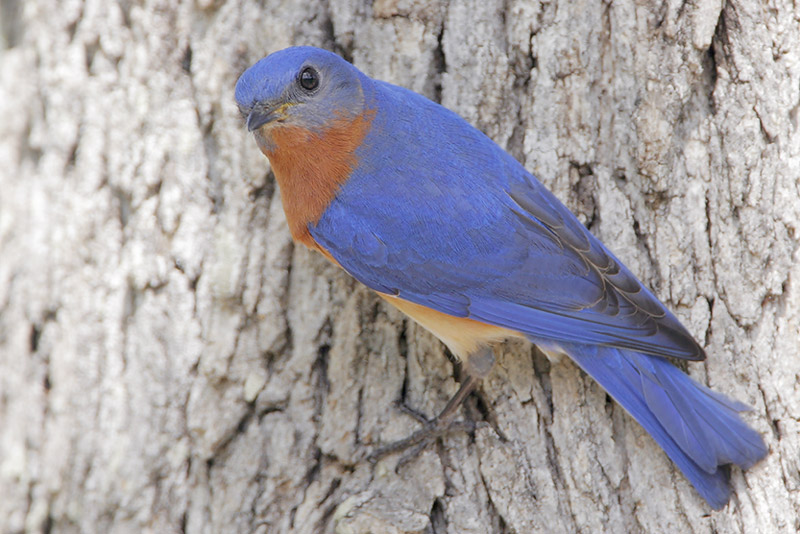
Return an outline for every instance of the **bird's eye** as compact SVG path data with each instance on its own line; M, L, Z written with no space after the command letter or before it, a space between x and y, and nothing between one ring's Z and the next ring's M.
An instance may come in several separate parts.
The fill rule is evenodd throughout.
M302 88L307 91L312 91L318 87L319 83L319 74L314 68L310 67L305 67L301 72L299 76L299 83Z

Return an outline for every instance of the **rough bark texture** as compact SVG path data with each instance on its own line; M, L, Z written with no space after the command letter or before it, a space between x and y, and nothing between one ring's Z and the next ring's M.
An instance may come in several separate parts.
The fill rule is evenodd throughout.
M489 532L792 532L800 528L800 252L800 7L788 1L734 0L582 2L374 0L197 2L77 0L6 0L0 11L0 532L484 533ZM370 75L415 89L455 110L509 150L543 181L670 306L707 348L709 361L687 366L694 377L755 407L745 418L766 436L770 457L745 474L733 470L733 501L721 512L712 512L645 432L567 359L553 364L523 343L498 348L499 364L481 388L509 442L483 424L472 435L454 433L395 473L393 457L373 466L356 460L364 451L412 432L419 424L392 404L398 400L433 416L458 386L441 344L320 257L292 244L269 165L246 132L233 101L234 81L247 66L269 52L299 43L335 49ZM472 398L465 416L484 421L486 407Z

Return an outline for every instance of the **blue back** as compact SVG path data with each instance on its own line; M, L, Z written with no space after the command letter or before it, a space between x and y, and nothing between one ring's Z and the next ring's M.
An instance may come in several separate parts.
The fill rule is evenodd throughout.
M713 508L723 507L729 497L728 470L718 466L734 463L746 470L769 451L761 438L737 416L746 407L698 384L662 356L702 360L704 352L677 320L571 213L511 156L452 112L408 90L372 80L330 52L305 47L287 49L265 58L243 74L237 85L236 98L262 148L272 160L283 156L306 165L281 183L283 201L292 188L306 195L288 195L287 219L300 225L343 267L368 287L458 317L467 317L523 333L541 347L562 349L645 427ZM357 117L371 122L366 138L350 144L331 134L331 124ZM296 141L271 142L273 132L288 125L309 133ZM343 159L349 163L338 176L326 175L325 158ZM310 67L319 75L317 87L302 88L299 76ZM301 217L296 212L316 201L325 210ZM319 189L323 179L336 179L334 188ZM350 176L346 175L351 159L357 160Z
M353 276L371 288L460 317L467 317L519 331L536 341L575 341L613 346L664 356L702 360L703 351L669 311L546 189L511 156L454 113L407 89L363 78L366 105L376 110L372 129L356 154L360 163L310 234Z

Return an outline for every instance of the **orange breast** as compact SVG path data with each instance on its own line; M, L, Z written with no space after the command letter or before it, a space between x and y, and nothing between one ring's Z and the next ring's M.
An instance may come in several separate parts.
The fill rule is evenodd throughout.
M320 134L294 126L272 126L268 132L274 148L264 152L269 159L280 188L283 205L292 235L295 240L321 253L333 263L338 264L328 251L318 245L308 231L308 225L317 222L357 164L355 152L368 132L373 115L365 114L351 121L339 121ZM463 359L483 346L510 337L525 337L518 332L469 319L456 317L392 296L378 293L382 297L430 331L445 343L452 352Z
M523 334L512 330L480 322L472 319L455 317L390 295L379 293L379 295L434 334L451 349L453 353L463 359L485 345L508 338L524 338Z
M368 132L372 118L372 114L364 114L353 120L342 120L334 122L331 127L320 133L293 126L273 126L268 133L275 149L264 153L269 159L280 189L283 205L292 236L297 241L330 257L327 253L319 248L309 233L308 225L318 221L342 184L347 180L357 163L355 152Z

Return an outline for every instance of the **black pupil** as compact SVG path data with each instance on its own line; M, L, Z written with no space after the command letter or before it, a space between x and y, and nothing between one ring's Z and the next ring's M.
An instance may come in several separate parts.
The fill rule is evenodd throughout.
M303 70L300 75L300 84L302 88L309 91L314 89L318 86L319 82L319 78L317 72L313 69L309 67Z

